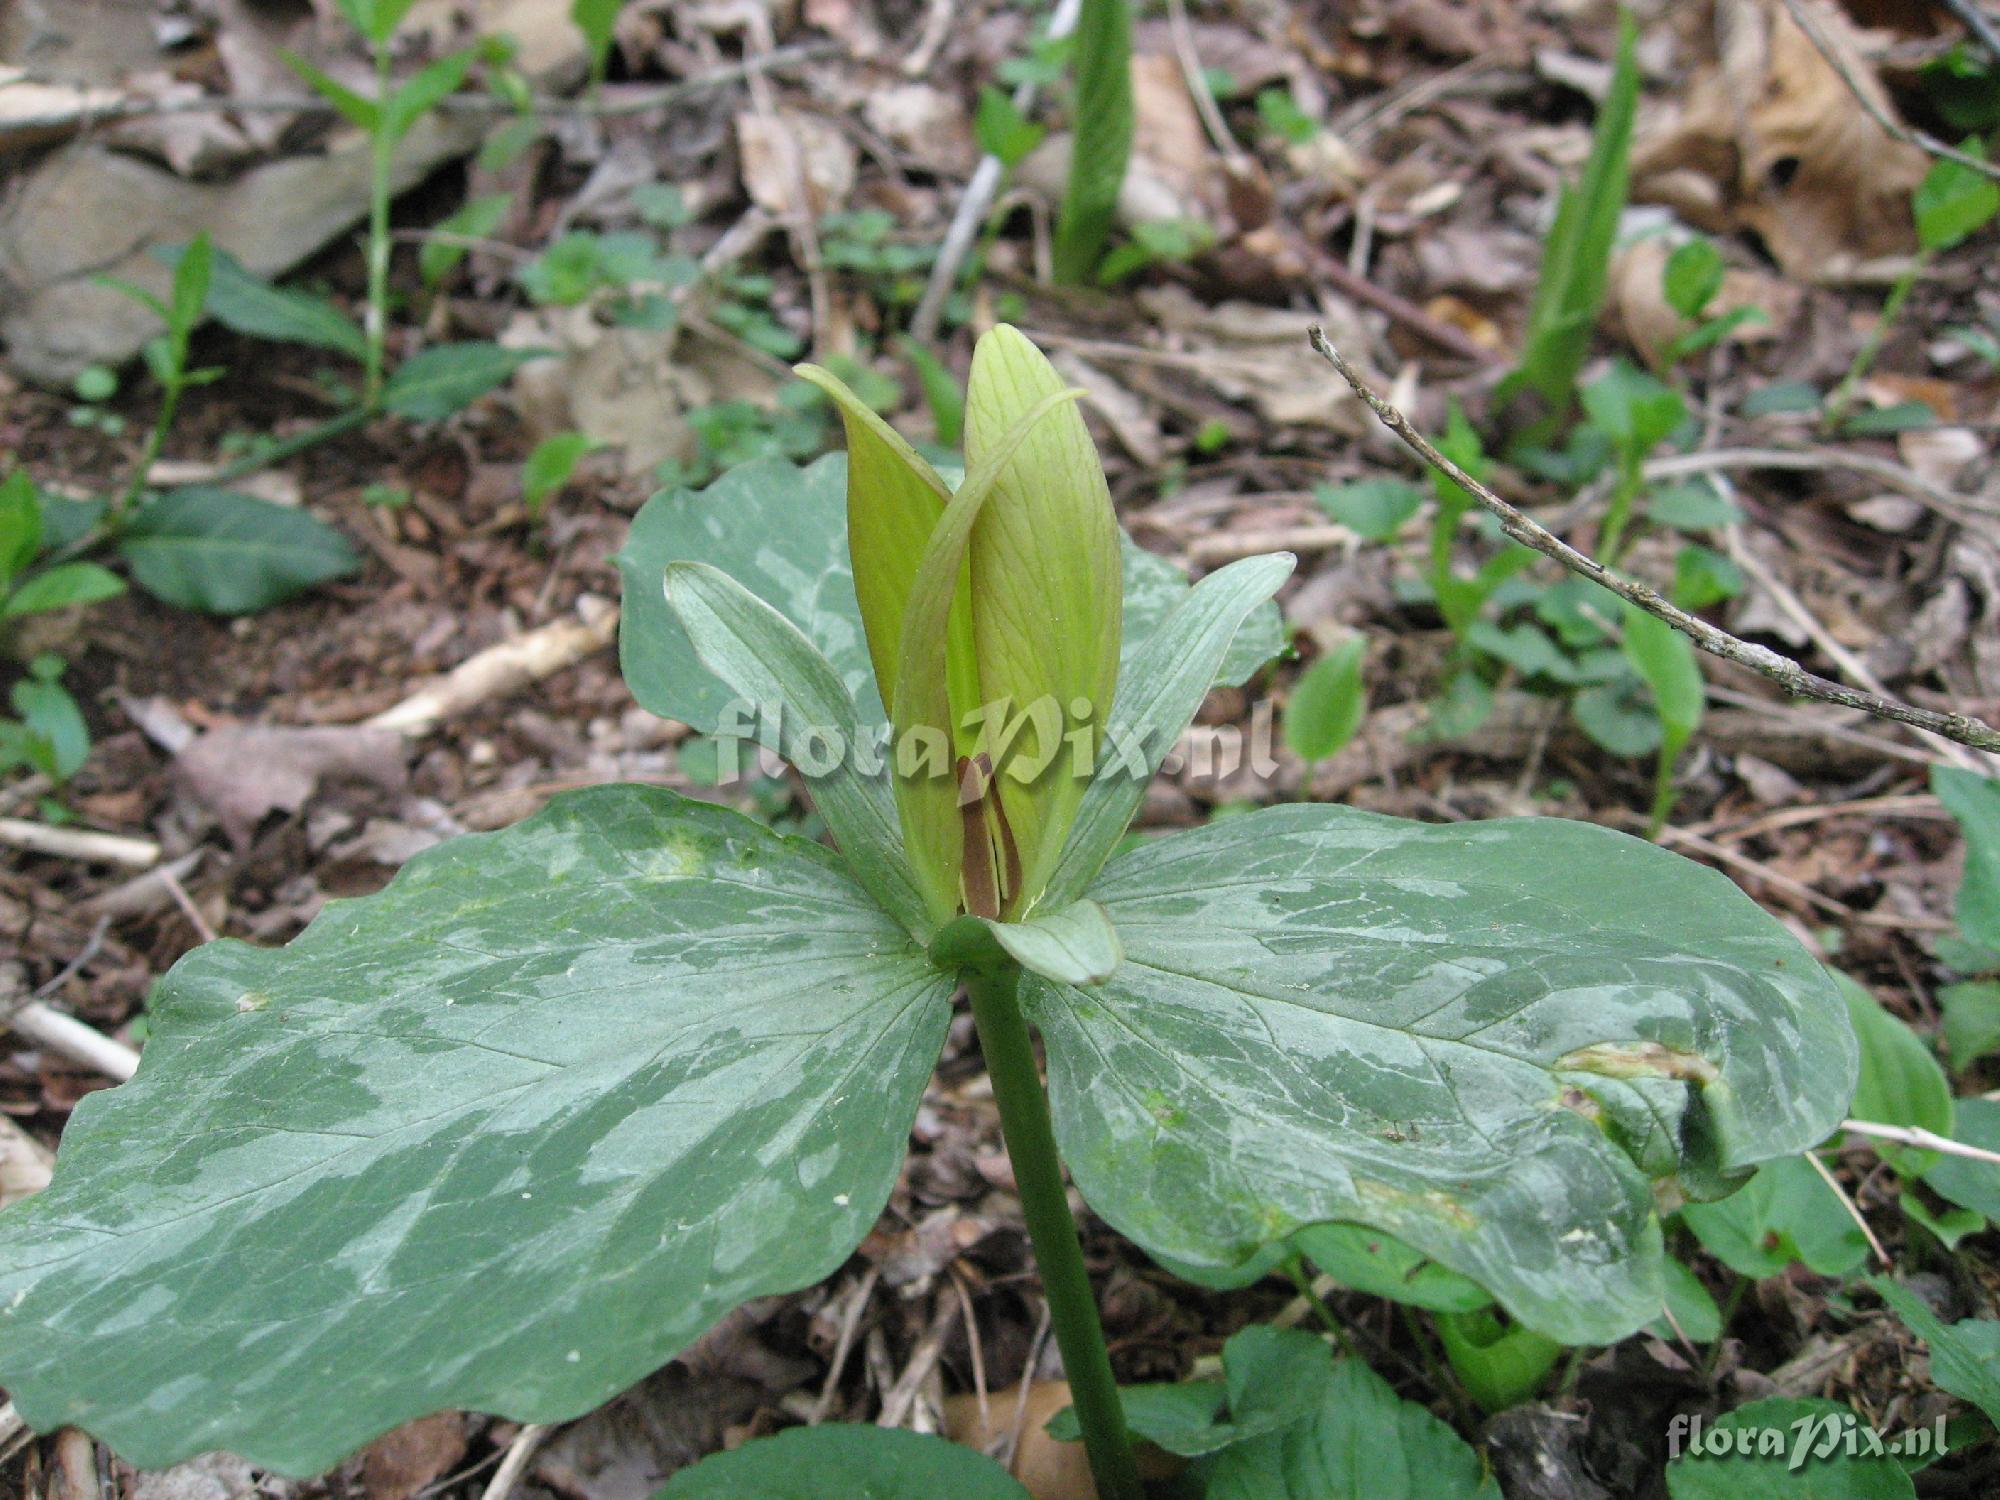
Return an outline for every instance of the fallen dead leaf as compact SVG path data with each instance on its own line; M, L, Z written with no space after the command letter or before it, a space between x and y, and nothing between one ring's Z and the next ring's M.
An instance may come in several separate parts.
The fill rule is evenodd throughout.
M849 138L827 119L806 111L784 109L770 115L754 112L740 113L735 121L743 183L755 204L780 217L804 211L816 218L839 209L854 189L857 172L857 150Z
M0 1115L0 1209L40 1191L50 1181L53 1159L50 1153L9 1118Z
M1067 1381L1036 1381L1029 1387L1011 1471L1036 1500L1096 1500L1097 1495L1082 1444L1055 1441L1044 1430L1049 1419L1072 1403ZM989 1452L1015 1431L1016 1392L1011 1389L990 1393L983 1418L976 1394L950 1396L944 1403L944 1432L952 1440Z
M215 728L191 743L174 758L173 777L182 790L212 813L238 852L247 849L258 824L273 811L299 812L327 776L346 776L366 780L388 791L399 791L407 784L406 740L393 730L348 726L283 727L247 725Z
M1634 198L1668 204L1685 219L1713 232L1747 229L1759 234L1788 276L1810 281L1840 279L1864 261L1909 252L1915 245L1909 198L1929 167L1925 153L1882 130L1777 0L1716 0L1675 9L1685 37L1718 39L1717 54L1697 67L1681 102L1673 105L1635 141L1632 160ZM1810 0L1857 79L1894 111L1866 58L1866 36L1837 7Z
M1135 299L1162 330L1172 335L1176 352L1191 356L1190 371L1228 400L1251 402L1268 422L1280 425L1317 426L1359 437L1371 425L1358 401L1313 352L1306 339L1307 327L1320 322L1336 345L1364 367L1371 344L1357 315L1342 316L1336 303L1317 315L1237 301L1211 306L1199 302L1184 288L1170 284L1141 290Z
M906 83L868 93L861 104L867 124L909 156L914 163L947 178L962 178L972 171L979 152L962 100L926 83Z
M362 1481L367 1500L410 1500L416 1492L447 1473L464 1458L468 1445L463 1413L448 1410L420 1418L391 1431L370 1445L362 1459Z

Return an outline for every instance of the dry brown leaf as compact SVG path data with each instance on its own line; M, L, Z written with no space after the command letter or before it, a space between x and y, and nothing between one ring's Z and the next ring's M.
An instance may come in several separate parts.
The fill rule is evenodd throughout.
M1011 1471L1036 1500L1097 1500L1082 1444L1055 1441L1043 1430L1050 1418L1072 1403L1067 1381L1036 1381L1029 1387ZM988 1452L1015 1431L1016 1390L1009 1389L990 1393L983 1418L977 1396L968 1394L949 1397L944 1404L945 1434L953 1440Z
M405 738L391 730L346 726L283 727L246 725L213 729L187 746L174 758L173 775L180 788L211 812L239 852L247 848L259 822L272 811L299 812L326 777L338 775L363 779L389 791L400 791L407 781Z
M1893 137L1875 122L1777 0L1714 0L1681 10L1691 36L1720 38L1719 55L1698 67L1682 102L1640 135L1632 155L1634 197L1671 205L1684 219L1716 232L1747 229L1759 234L1787 275L1803 280L1839 279L1867 260L1908 252L1915 244L1908 200L1929 167L1923 151ZM1826 0L1807 0L1824 18L1826 32L1864 86L1880 90L1865 56L1864 34Z
M409 1500L420 1490L450 1471L464 1457L468 1446L463 1413L448 1410L423 1417L393 1430L370 1445L362 1459L362 1485L368 1500Z
M10 1119L0 1114L0 1208L4 1208L45 1188L51 1177L53 1158L51 1153Z
M1172 339L1175 351L1190 357L1189 370L1227 400L1250 402L1271 424L1324 427L1359 437L1372 423L1354 397L1313 352L1305 337L1309 326L1320 322L1336 345L1364 366L1371 344L1358 317L1333 304L1318 315L1244 302L1204 305L1183 288L1170 284L1140 290L1135 300Z
M1190 96L1178 61L1171 55L1143 54L1132 57L1131 72L1135 119L1132 151L1136 169L1163 182L1185 207L1184 215L1214 222L1226 209L1226 180Z
M817 218L841 208L856 185L857 148L830 120L806 111L785 109L769 115L757 112L740 113L735 121L743 183L752 200L766 211L782 217L804 211Z
M925 83L908 83L872 91L863 99L862 112L868 125L907 155L917 165L948 178L962 178L971 172L980 153L962 99Z

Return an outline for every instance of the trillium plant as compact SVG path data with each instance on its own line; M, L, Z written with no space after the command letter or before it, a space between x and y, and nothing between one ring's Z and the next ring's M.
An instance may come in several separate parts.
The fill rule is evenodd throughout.
M850 1255L886 1205L959 992L968 996L1090 1461L1105 1500L1141 1493L1065 1189L1170 1268L1222 1280L1310 1226L1362 1225L1484 1288L1520 1324L1567 1343L1612 1342L1661 1314L1663 1212L1726 1194L1760 1162L1808 1149L1833 1129L1853 1088L1856 1050L1841 992L1789 934L1718 874L1615 831L1553 818L1426 826L1332 805L1281 805L1161 837L1127 836L1147 782L1215 684L1245 682L1281 645L1274 598L1292 559L1252 557L1189 585L1122 537L1076 397L1024 335L1000 326L979 340L969 379L963 475L937 470L827 372L801 368L843 414L847 451L804 467L763 459L644 507L624 552L623 672L642 705L704 733L746 737L787 760L809 788L833 848L659 788L611 785L559 795L527 822L420 854L378 895L333 903L285 949L216 941L186 956L158 985L138 1077L77 1107L49 1189L0 1216L0 1381L33 1426L81 1425L141 1467L220 1447L287 1474L320 1472L385 1430L433 1409L468 1407L537 1423L575 1418L656 1369L738 1303L825 1279Z

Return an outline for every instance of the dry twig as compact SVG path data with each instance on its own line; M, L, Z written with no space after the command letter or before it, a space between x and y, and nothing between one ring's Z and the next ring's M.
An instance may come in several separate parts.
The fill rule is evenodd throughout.
M1624 578L1541 527L1438 450L1400 412L1366 384L1315 325L1308 333L1313 345L1389 429L1423 459L1465 490L1480 506L1495 517L1506 535L1593 581L1680 632L1702 650L1765 676L1794 696L1832 703L1938 734L1957 743L1988 751L2000 751L2000 731L1972 716L1941 713L1847 687L1811 672L1768 648L1744 641L1678 608L1650 587Z
M1875 90L1855 73L1851 61L1825 31L1819 18L1811 14L1803 0L1782 0L1789 15L1828 66L1834 70L1848 90L1875 124L1895 139L1918 148L1935 157L1948 160L1990 177L2000 178L2000 166L1963 151L1923 131L1908 127L1893 119Z
M632 91L613 91L594 99L536 98L530 101L531 112L539 116L618 117L662 111L714 89L775 72L786 71L816 59L840 54L839 43L818 42L759 53L695 77L655 88ZM185 98L122 98L108 102L92 102L82 97L74 107L39 115L10 117L6 124L12 133L77 130L128 119L181 114L331 114L334 106L318 95L241 97L205 95ZM442 113L484 116L510 116L520 112L517 104L496 94L463 93L448 96L432 106ZM23 76L18 83L41 83L47 80Z

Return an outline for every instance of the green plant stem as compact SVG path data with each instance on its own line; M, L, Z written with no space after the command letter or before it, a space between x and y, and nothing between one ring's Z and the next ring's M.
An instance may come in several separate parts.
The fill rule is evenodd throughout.
M392 89L392 58L386 40L375 47L378 116L372 142L369 237L367 249L368 300L365 316L366 352L363 406L371 412L377 408L382 390L386 337L388 276L390 259L389 216L392 170L395 142L388 125L388 102Z
M1052 1329L1062 1356L1099 1500L1142 1500L1143 1493L1062 1173L1048 1105L1018 995L1020 969L1010 968L968 972L966 985L1028 1229L1050 1311Z
M1904 305L1928 264L1929 252L1919 252L1892 288L1873 329L1857 350L1846 373L1828 400L1822 420L1822 432L1830 434L1837 430L1844 418L1858 386L1876 360Z
M124 521L144 490L147 479L162 450L165 438L172 425L185 384L177 372L176 377L163 386L161 404L154 424L127 484L100 524L102 529L114 534L121 529ZM179 356L181 364L185 363L186 353L183 347Z
M1286 1260L1284 1269L1315 1316L1332 1337L1344 1356L1353 1357L1356 1352L1345 1328L1320 1296L1314 1291L1312 1279L1305 1269L1300 1256L1295 1254Z
M364 425L373 413L366 407L358 407L339 414L267 447L240 457L218 471L209 482L220 485L231 483L285 461L310 448Z

